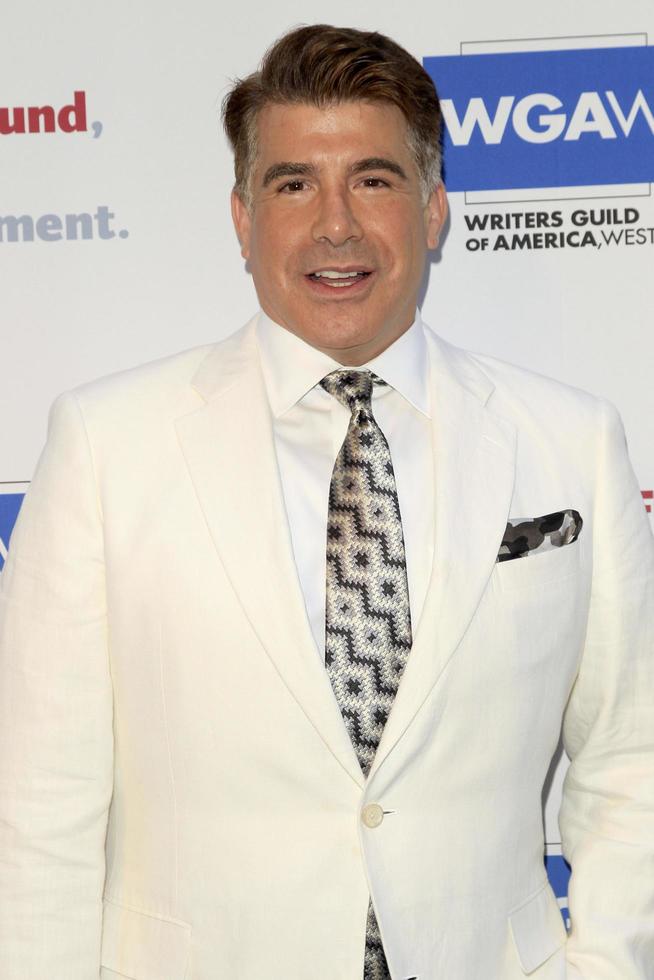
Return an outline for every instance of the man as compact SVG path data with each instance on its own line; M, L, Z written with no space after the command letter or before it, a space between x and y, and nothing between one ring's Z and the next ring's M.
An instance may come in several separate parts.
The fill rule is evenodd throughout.
M485 356L472 356L441 341L422 322L415 306L428 248L435 248L447 209L438 156L439 107L432 83L415 59L382 35L316 26L293 31L270 49L260 72L235 85L225 104L225 124L235 151L234 222L263 310L228 340L97 381L59 397L51 414L48 440L16 528L1 585L0 972L4 980L201 980L410 980L643 980L654 975L653 683L654 549L616 411L601 400ZM572 866L569 937L544 872L541 791L562 723L570 765L561 817L565 853Z

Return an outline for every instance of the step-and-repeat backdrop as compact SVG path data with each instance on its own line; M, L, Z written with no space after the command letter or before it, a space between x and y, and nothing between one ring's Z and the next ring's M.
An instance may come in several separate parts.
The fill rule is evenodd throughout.
M228 217L233 163L219 123L219 105L231 79L253 71L266 47L283 31L299 23L299 7L287 0L263 8L198 0L185 3L71 0L64 5L25 0L4 10L0 95L0 568L6 556L12 528L45 437L48 407L59 392L101 375L226 336L246 321L258 305ZM418 57L437 83L446 122L445 157L451 216L442 242L426 273L421 301L424 319L451 342L513 361L611 399L622 414L646 509L651 511L654 483L654 339L651 314L654 247L654 8L650 0L551 0L546 4L461 0L456 4L415 4L409 9L387 0L355 5L305 0L301 23L326 22L389 33ZM557 817L565 757L553 762L545 805L548 870L565 918L567 873L560 851Z

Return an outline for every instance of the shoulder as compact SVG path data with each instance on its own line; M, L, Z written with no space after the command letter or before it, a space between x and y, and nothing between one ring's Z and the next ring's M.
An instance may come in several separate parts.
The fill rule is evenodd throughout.
M224 358L233 358L234 350L246 350L251 333L252 321L221 341L194 347L123 370L95 378L60 394L54 402L51 412L56 410L60 403L76 403L84 418L91 420L108 419L115 425L128 420L132 425L164 417L174 418L199 406L203 400L194 382L203 375L207 365L221 362Z
M530 418L534 420L540 419L548 425L566 420L568 424L583 425L585 421L595 426L599 417L616 413L614 406L604 398L572 385L484 353L473 352L457 347L437 335L427 326L428 339L438 361L449 366L464 383L475 384L478 390L483 391L491 409L518 424Z

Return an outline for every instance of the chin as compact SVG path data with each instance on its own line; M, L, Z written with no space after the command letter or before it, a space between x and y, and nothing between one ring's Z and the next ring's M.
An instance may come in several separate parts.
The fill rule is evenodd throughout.
M354 330L343 327L335 330L317 330L309 336L305 335L305 340L314 346L334 351L345 351L350 350L354 347L362 347L375 342L376 336L375 330Z
M300 335L314 346L335 349L345 349L371 343L379 333L372 324L355 324L351 322L341 322L337 320L328 324L319 323L308 329L304 327Z

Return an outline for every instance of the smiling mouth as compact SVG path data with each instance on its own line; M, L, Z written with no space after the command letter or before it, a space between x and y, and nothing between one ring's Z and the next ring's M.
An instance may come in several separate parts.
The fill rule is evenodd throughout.
M355 284L364 280L372 273L367 270L349 270L345 271L329 269L324 269L308 274L307 277L310 281L319 283L328 287L340 289L351 287Z

